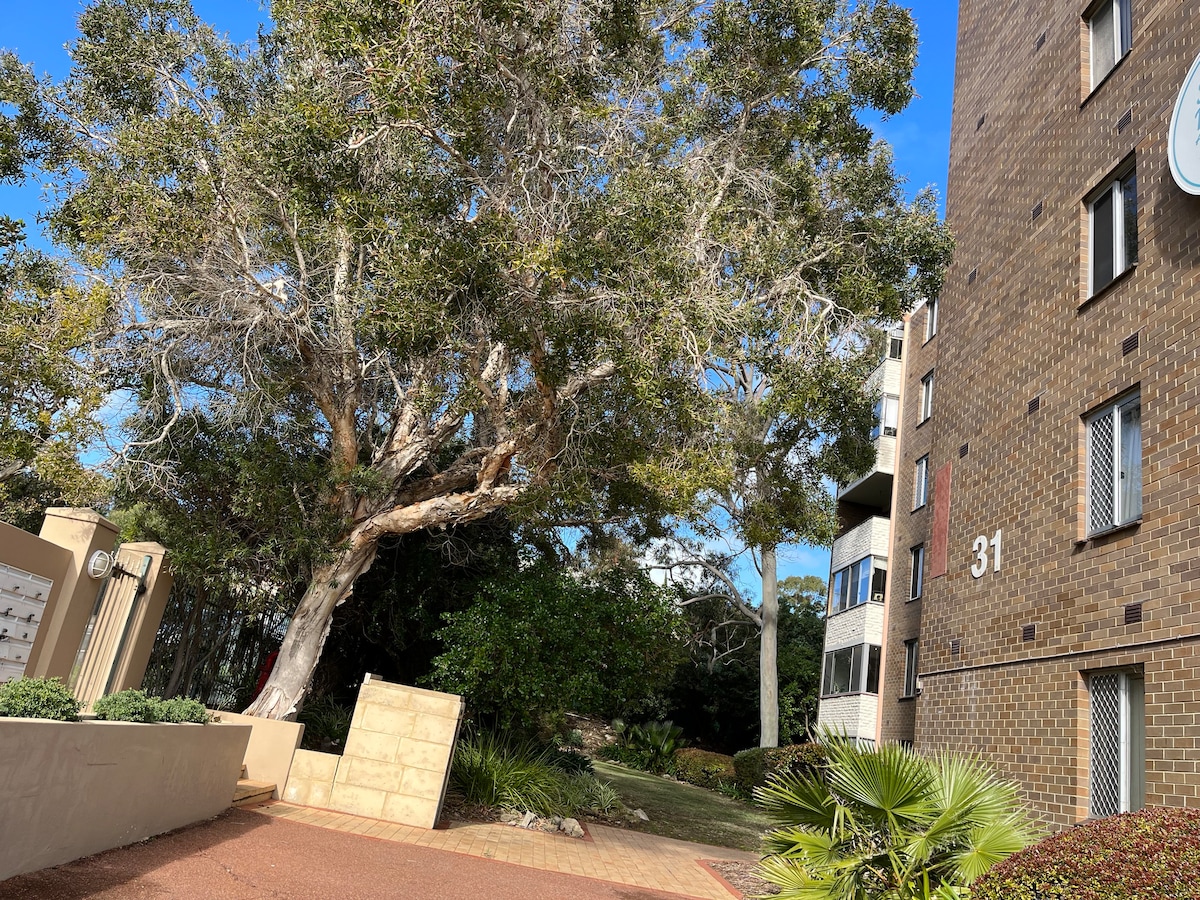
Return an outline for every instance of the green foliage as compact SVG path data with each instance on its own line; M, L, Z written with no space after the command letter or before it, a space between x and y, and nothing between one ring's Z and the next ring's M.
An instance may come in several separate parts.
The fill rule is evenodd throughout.
M969 900L1183 900L1195 897L1200 880L1200 809L1152 808L1087 822L1063 831L1009 857L986 872L970 887Z
M583 810L609 811L619 804L612 789L583 769L576 760L548 745L502 737L493 732L481 731L460 737L451 765L451 784L471 803L548 815L572 815Z
M729 754L759 741L759 647L754 633L756 626L721 598L715 597L685 605L682 610L687 632L692 636L690 658L680 665L667 692L667 714L700 744ZM824 631L825 584L819 577L790 577L779 582L778 656L779 734L781 744L805 740L816 721ZM712 641L712 634L727 626L727 633Z
M963 896L968 885L994 864L1027 845L1033 837L1019 804L1016 786L998 779L979 759L946 754L929 759L896 744L866 750L849 741L827 734L822 742L829 760L826 768L773 776L754 795L779 824L763 841L769 855L760 866L763 877L781 888L780 900L950 900Z
M434 660L433 686L464 695L474 711L531 731L543 714L570 709L585 714L609 714L621 710L645 708L669 679L682 652L676 633L677 615L672 595L641 574L614 571L579 577L539 567L486 583L469 608L446 616L446 627L437 635L448 649Z
M775 748L764 748L758 747L740 751L733 756L733 764L736 775L736 783L739 790L746 797L752 796L755 789L766 784L772 776L787 774L791 775L818 774L826 759L822 744L806 743Z
M345 747L353 715L353 706L339 703L329 697L322 696L308 700L297 716L297 720L305 726L303 744L306 749L337 752Z
M165 723L184 723L207 724L211 721L211 717L204 705L198 700L180 697L168 699L157 699L153 701L155 706L155 714L157 721Z
M675 752L673 766L674 775L680 780L711 790L719 790L735 781L735 773L732 757L696 748L683 748Z
M61 680L40 678L19 678L0 685L0 716L50 719L61 721L74 721L78 719L81 706Z
M128 689L102 697L94 702L91 710L98 720L150 723L158 721L158 700L151 698L144 692L138 689Z

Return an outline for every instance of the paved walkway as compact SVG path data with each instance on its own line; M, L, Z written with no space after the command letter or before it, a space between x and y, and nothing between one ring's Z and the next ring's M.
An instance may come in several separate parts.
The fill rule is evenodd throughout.
M430 831L278 802L263 807L232 810L214 820L155 839L0 883L3 900L162 900L166 898L204 898L208 900L256 900L270 897L296 900L472 900L513 897L522 900L674 900L730 900L738 895L699 862L705 859L754 859L752 854L671 840L619 829L589 825L590 841L526 831L498 824L457 824L446 830Z
M757 860L755 854L674 840L618 828L588 825L588 839L582 840L491 823L456 823L446 830L427 830L279 802L255 808L255 812L276 818L403 843L505 862L540 870L581 876L703 900L730 900L732 892L700 861L705 860Z

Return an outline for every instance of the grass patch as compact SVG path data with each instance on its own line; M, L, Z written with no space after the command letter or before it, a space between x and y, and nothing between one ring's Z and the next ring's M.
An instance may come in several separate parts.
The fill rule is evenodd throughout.
M661 836L730 848L753 851L760 851L763 832L773 825L764 811L748 803L738 801L692 785L595 760L594 765L597 774L614 785L626 806L632 809L641 808L650 818L650 822L638 822L635 829Z

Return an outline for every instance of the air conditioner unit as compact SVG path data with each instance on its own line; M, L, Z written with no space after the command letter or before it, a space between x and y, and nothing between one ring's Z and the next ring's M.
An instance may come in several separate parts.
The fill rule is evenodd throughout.
M884 592L873 592L872 595L872 600L876 602L884 602Z

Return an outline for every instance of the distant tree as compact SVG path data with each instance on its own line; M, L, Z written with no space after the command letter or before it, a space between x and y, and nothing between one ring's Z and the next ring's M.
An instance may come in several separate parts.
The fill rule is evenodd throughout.
M24 222L0 214L0 514L9 522L36 527L46 506L97 502L105 492L101 479L81 466L77 456L84 445L99 435L96 413L105 395L84 351L91 343L105 311L104 292L89 292L67 278L60 263L26 246ZM11 56L0 56L0 104L14 111L10 117L0 116L0 184L22 182L27 167L46 156L48 135L39 122L35 81Z

